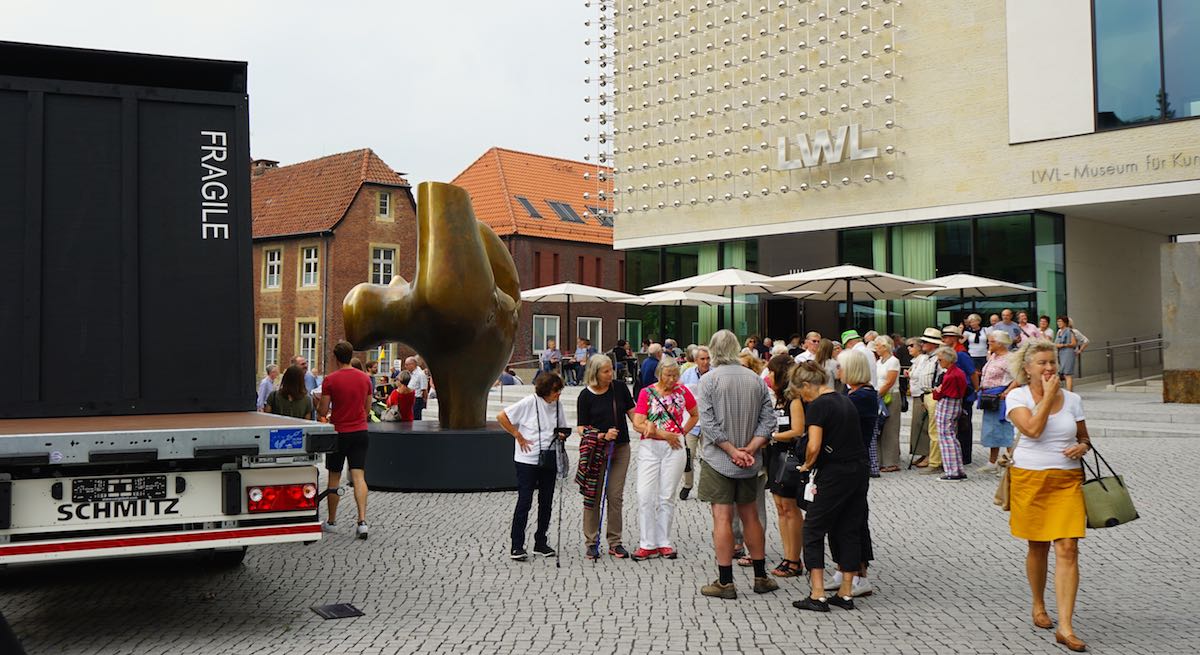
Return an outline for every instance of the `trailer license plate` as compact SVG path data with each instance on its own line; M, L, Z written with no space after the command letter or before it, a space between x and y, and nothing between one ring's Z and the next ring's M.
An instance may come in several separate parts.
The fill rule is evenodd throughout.
M72 503L83 503L118 500L164 499L167 495L167 475L152 475L115 478L84 478L72 480Z

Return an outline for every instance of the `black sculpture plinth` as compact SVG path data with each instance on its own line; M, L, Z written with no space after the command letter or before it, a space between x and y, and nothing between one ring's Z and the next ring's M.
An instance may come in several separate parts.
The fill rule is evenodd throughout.
M369 425L369 446L366 470L366 479L369 489L385 491L424 492L464 492L507 491L516 490L513 437L493 421L479 429L453 429L440 427L436 421L373 423Z

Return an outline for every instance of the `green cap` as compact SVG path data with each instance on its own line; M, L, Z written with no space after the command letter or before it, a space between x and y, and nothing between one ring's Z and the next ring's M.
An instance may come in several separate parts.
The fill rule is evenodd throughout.
M862 339L861 335L854 329L844 331L841 335L841 342L843 345L850 340L857 339Z

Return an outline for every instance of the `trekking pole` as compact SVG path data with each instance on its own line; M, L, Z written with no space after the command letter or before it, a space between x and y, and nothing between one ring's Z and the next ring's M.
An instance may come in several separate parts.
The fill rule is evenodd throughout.
M593 560L593 565L599 560L600 550L600 537L603 531L607 492L607 485L609 481L609 475L611 470L612 458L615 446L615 441L609 443L606 459L606 469L604 479L601 488L601 500L598 512L598 524L597 533L593 543L597 552L597 558Z
M561 568L561 561L564 552L562 548L561 541L563 510L563 493L562 481L566 479L566 475L569 470L569 465L562 475L557 475L558 479L556 482L556 490L559 494L558 501L557 542L556 540L557 552L557 556L555 559L556 568ZM565 446L561 440L557 443L561 453L565 455Z

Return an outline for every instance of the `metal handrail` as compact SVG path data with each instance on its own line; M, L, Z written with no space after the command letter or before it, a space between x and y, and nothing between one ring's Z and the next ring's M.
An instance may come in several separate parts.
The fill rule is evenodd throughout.
M1126 350L1131 350L1135 361L1139 379L1144 378L1144 370L1143 353L1157 350L1158 356L1158 364L1162 364L1162 353L1164 342L1161 333L1152 338L1146 338L1132 337L1128 342L1114 343L1110 340L1105 342L1105 346L1096 350L1105 352L1107 366L1111 384L1115 384L1115 356Z

